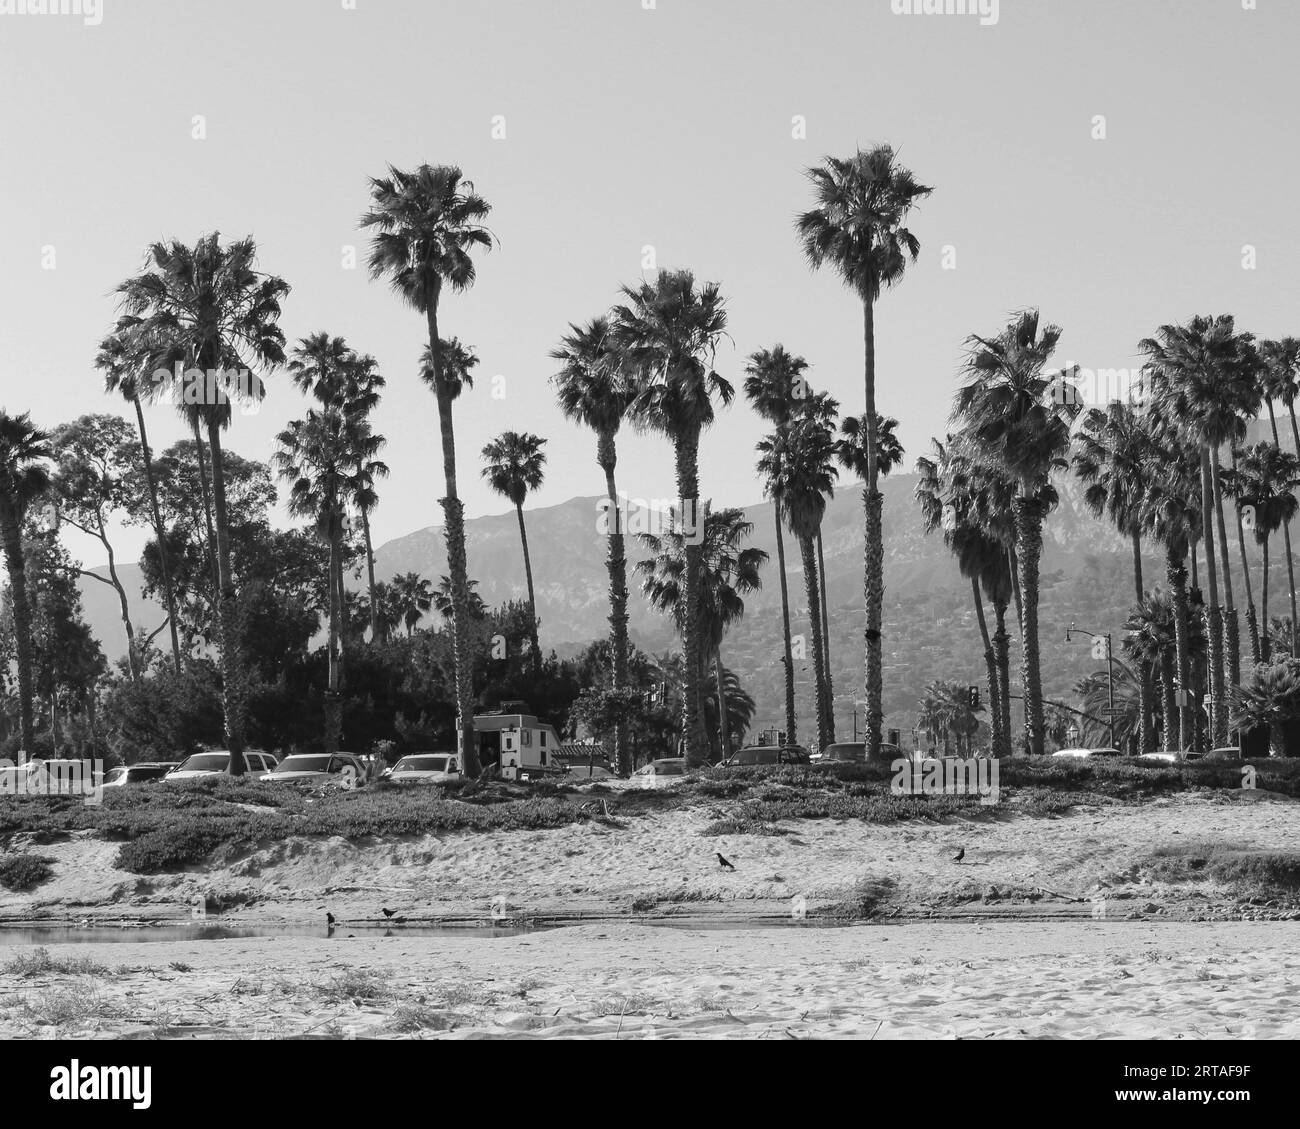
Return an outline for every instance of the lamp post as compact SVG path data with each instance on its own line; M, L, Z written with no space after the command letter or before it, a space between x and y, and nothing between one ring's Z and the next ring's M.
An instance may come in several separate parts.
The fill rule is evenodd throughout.
M1080 632L1095 640L1104 638L1106 645L1106 655L1108 671L1108 718L1111 748L1117 748L1115 740L1115 716L1113 674L1113 653L1111 633L1100 634L1091 632L1077 627L1072 620L1065 634L1065 642L1071 642L1071 632Z

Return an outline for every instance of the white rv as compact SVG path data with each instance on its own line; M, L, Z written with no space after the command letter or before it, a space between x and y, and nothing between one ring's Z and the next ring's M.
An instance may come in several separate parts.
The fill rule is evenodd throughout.
M484 768L497 763L503 779L524 781L545 776L560 775L564 772L562 763L554 758L562 746L553 726L525 713L503 713L479 714L473 720L479 747L479 759Z

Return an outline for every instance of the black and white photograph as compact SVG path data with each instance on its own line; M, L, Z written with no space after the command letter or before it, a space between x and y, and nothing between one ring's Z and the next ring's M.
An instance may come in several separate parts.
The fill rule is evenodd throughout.
M17 1055L5 1091L45 1112L247 1110L236 1076L326 1117L338 1087L374 1119L412 1085L527 1070L502 1109L533 1117L526 1093L593 1097L587 1075L682 1104L673 1076L687 1069L754 1100L772 1083L807 1089L813 1064L860 1072L828 1044L873 1043L866 1061L922 1111L978 1109L934 1063L965 1058L971 1087L997 1077L1031 1109L1260 1107L1300 1031L1300 235L1296 0L0 0L0 1039ZM530 1044L516 1064L457 1054L467 1039Z

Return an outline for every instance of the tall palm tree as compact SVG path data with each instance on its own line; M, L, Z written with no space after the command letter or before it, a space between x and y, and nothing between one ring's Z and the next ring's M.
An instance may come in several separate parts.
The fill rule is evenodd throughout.
M318 535L329 547L328 608L328 685L325 697L324 751L337 752L341 733L342 711L341 695L342 667L341 643L344 608L342 593L342 554L347 498L353 489L357 463L351 421L334 407L320 410L309 410L305 418L293 421L277 436L278 448L272 460L278 472L290 485L288 507L290 514L311 519Z
M745 393L755 411L773 424L783 436L797 407L807 394L808 386L804 376L809 364L803 357L792 355L779 343L769 349L761 349L750 354L746 368ZM782 611L784 680L785 688L785 728L787 741L797 744L797 721L795 707L795 688L788 589L781 504L765 482L765 491L773 499L778 569Z
M1050 480L1053 472L1066 466L1071 424L1079 409L1072 388L1060 374L1046 370L1062 331L1053 324L1040 328L1038 310L1027 310L1018 315L995 338L972 337L968 340L967 381L958 391L953 414L1017 489L1013 501L1022 597L1022 673L1027 749L1034 755L1043 755L1045 738L1038 631L1038 576L1042 545L1042 525L1055 496Z
M921 244L905 225L912 206L932 192L899 163L891 146L883 145L845 158L826 158L820 166L806 170L815 196L815 207L799 216L795 227L811 267L831 266L862 303L864 332L864 373L867 461L864 567L866 603L865 644L866 740L871 755L878 754L883 727L881 634L883 593L882 497L878 489L875 330L875 304L883 290L901 281L909 259L916 261Z
M133 407L137 422L144 474L147 488L166 606L168 611L168 624L176 673L181 673L181 655L176 605L166 544L166 529L162 519L155 474L142 402L147 394L147 374L143 369L141 351L129 326L120 326L101 342L95 364L104 374L105 392L117 392Z
M1292 519L1300 509L1294 492L1300 485L1300 459L1272 443L1259 443L1244 451L1234 451L1234 468L1225 474L1225 490L1237 500L1238 515L1249 508L1256 543L1260 546L1262 557L1261 616L1265 628L1260 657L1264 662L1270 661L1270 642L1267 627L1269 623L1268 606L1270 565L1269 538Z
M720 649L727 630L745 614L744 597L761 589L760 569L769 557L765 550L741 546L753 533L753 523L745 519L743 510L732 508L705 514L701 553L702 595L695 609L702 644L699 676L703 682L705 667L713 665L717 700L723 705L716 715L721 719L729 716L726 691L727 680ZM685 635L687 611L686 589L688 538L682 531L671 531L663 535L639 534L640 540L651 555L635 566L642 579L642 590L655 608L671 615L680 634ZM719 723L719 753L724 758L730 755L730 727Z
M662 434L673 443L681 519L697 531L686 543L685 614L682 639L687 681L683 705L683 736L688 767L701 766L707 741L702 717L702 642L697 623L697 609L702 597L702 546L696 542L704 524L699 483L699 446L702 433L715 420L714 399L728 405L735 394L732 385L713 369L717 346L726 334L727 314L719 285L710 282L697 287L692 271L660 271L654 281L620 288L624 300L611 313L613 345L618 352L622 369L639 389L629 409L638 426Z
M456 166L423 166L407 172L390 166L388 176L371 179L371 206L361 219L361 227L375 229L368 262L372 278L386 277L398 295L426 318L428 372L437 400L446 496L441 501L454 603L452 634L460 749L463 770L470 776L478 775L479 765L474 733L468 575L463 503L459 500L452 405L462 386L446 371L438 313L444 289L462 293L473 285L477 274L471 252L492 247L493 237L483 224L491 208Z
M571 324L570 331L549 355L561 364L561 369L552 379L564 417L590 428L597 436L596 463L604 471L609 512L607 567L609 577L610 623L613 654L611 683L615 691L629 687L628 589L624 534L615 476L617 461L616 438L633 399L633 390L621 371L611 337L609 318L599 316L583 327ZM632 753L625 721L618 721L614 729L614 758L622 776L632 772Z
M32 614L27 585L22 536L23 521L30 506L50 488L49 460L53 457L48 435L35 426L27 413L15 416L0 408L0 541L3 545L9 580L14 623L15 653L18 670L20 721L23 752L29 757L35 754L33 706L35 695Z
M1177 748L1185 752L1194 742L1193 701L1194 689L1187 560L1191 547L1200 538L1203 515L1199 486L1201 462L1200 452L1173 436L1152 418L1149 410L1144 415L1152 448L1151 461L1153 469L1147 491L1139 507L1143 532L1163 546L1174 621L1178 704L1178 727ZM1208 656L1216 638L1208 615L1205 624Z
M523 507L529 493L538 490L543 483L546 455L543 449L547 441L533 434L506 431L483 447L481 454L486 463L481 472L493 491L509 500L516 508L526 574L530 621L530 634L534 665L540 665L541 659L534 585Z
M771 497L779 499L789 528L800 546L813 643L814 690L818 723L818 750L824 749L834 740L824 658L824 642L814 544L838 473L834 465L837 445L829 428L815 418L802 418L793 422L784 433L774 433L758 442L760 457L757 467Z
M1291 337L1275 340L1267 340L1259 342L1259 350L1262 367L1261 388L1264 403L1267 408L1274 445L1280 447L1280 443L1274 403L1279 400L1287 405L1292 423L1295 454L1300 455L1300 430L1297 426L1294 405L1297 389L1300 384L1300 340ZM1297 612L1297 595L1289 519L1283 525L1285 555L1288 577L1288 589L1292 626L1292 657L1296 657L1295 645L1300 636L1294 629L1300 618ZM1267 633L1268 625L1267 618L1264 622Z
M155 372L183 364L220 376L195 405L186 397L196 431L200 422L206 429L211 461L222 681L226 742L230 751L229 772L233 777L245 773L243 753L248 703L248 668L244 661L241 615L231 558L230 523L227 507L221 434L231 421L231 401L247 393L260 395L261 380L251 389L239 385L238 374L255 364L271 370L284 362L284 334L278 325L282 300L290 289L282 279L256 270L256 244L250 237L222 246L218 233L211 233L191 247L175 240L149 246L144 272L118 286L126 326L138 332L140 342L148 348L148 366Z
M455 609L452 584L449 576L443 575L431 592L431 605L446 622L453 621ZM470 580L468 584L469 594L470 616L472 620L480 620L486 617L488 613L487 605L477 591L478 584L477 580ZM423 605L422 592L417 588L407 606L406 620L409 636L412 632L414 623L418 622L419 614L413 621L410 617L412 612L428 611L428 607ZM417 579L421 586L427 587L428 582ZM409 577L415 574L404 574Z
M988 676L990 729L995 757L1011 756L1009 706L1004 707L1009 691L1001 676L997 646L989 634L983 601L984 593L999 607L999 628L1005 636L1004 617L1011 596L1007 555L1001 541L981 524L975 491L979 483L962 451L961 437L950 437L948 445L932 439L933 456L917 459L918 483L914 492L922 512L924 530L927 534L941 528L946 545L956 558L961 574L970 580L977 623L981 633Z
M1075 437L1074 470L1086 485L1084 503L1098 517L1107 517L1121 535L1129 539L1132 549L1135 596L1135 606L1141 606L1145 596L1142 569L1142 528L1140 506L1150 485L1149 476L1158 469L1152 465L1149 436L1139 408L1115 400L1104 409L1092 409L1085 413ZM1152 694L1156 670L1140 663L1138 684L1141 710L1139 738L1141 752L1151 751L1155 747Z
M1186 325L1164 325L1138 345L1147 358L1143 371L1150 377L1154 401L1160 405L1161 415L1201 449L1202 527L1210 602L1206 609L1211 651L1211 723L1215 745L1225 745L1229 735L1224 682L1230 677L1234 686L1240 682L1238 631L1223 510L1219 449L1226 443L1239 442L1244 434L1244 420L1257 412L1261 395L1257 378L1259 364L1251 335L1237 333L1231 315L1193 317ZM1219 607L1218 568L1222 567L1224 605ZM1215 560L1216 525L1220 561Z

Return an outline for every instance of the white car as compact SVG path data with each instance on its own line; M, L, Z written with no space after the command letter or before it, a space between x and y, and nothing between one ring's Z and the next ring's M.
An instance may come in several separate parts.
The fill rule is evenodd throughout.
M226 750L213 750L191 755L176 768L166 774L164 781L180 781L222 775L228 772L231 753ZM245 751L244 756L247 775L258 776L274 769L277 763L276 758L260 751Z
M686 762L684 756L675 758L665 758L652 761L633 773L632 780L634 786L649 789L669 787L681 783L686 774Z
M354 755L346 753L328 754L295 754L288 756L260 779L265 782L280 783L284 782L314 784L337 782L349 789L365 782L367 774L364 764Z
M1121 755L1117 749L1111 748L1086 749L1080 748L1078 749L1067 749L1059 750L1052 754L1053 757L1068 758L1086 758L1096 756L1117 756Z
M398 783L423 784L443 784L462 777L456 755L446 753L417 753L402 757L396 764L384 771L383 778Z

